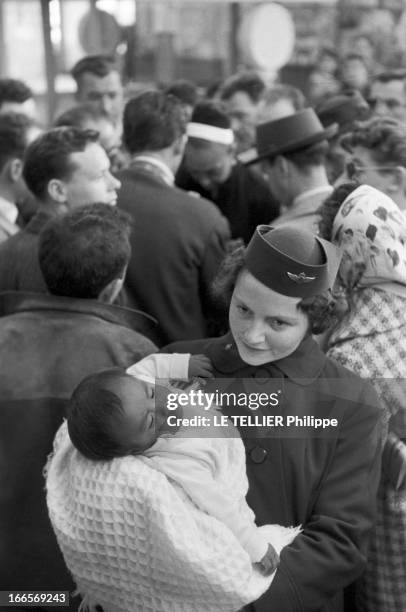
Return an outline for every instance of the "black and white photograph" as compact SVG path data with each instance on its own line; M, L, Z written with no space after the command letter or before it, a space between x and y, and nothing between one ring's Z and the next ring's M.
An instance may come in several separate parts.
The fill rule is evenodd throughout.
M406 612L406 0L0 0L0 612L356 612Z

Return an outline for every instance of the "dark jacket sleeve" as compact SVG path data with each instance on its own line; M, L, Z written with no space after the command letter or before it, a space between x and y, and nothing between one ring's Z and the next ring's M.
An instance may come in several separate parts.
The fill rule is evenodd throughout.
M215 215L215 221L213 224L212 230L208 233L202 258L200 268L200 282L203 295L207 295L210 293L211 285L226 252L228 244L231 238L229 225L227 219L213 208ZM213 207L211 203L209 204Z
M282 612L309 612L318 611L338 592L358 577L365 566L368 535L375 519L377 491L380 474L381 457L379 437L379 401L371 387L365 383L358 399L350 402L345 414L333 456L323 475L309 520L303 527L303 533L281 553L281 562L274 580L269 590L253 607L256 612L268 612L273 609Z
M252 217L255 222L255 226L259 224L270 224L280 213L280 206L272 194L266 181L255 171L251 169L249 177L248 187L250 199L250 205Z

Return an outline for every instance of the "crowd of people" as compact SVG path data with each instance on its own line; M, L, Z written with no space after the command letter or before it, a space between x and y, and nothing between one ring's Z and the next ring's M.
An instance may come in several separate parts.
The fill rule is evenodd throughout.
M83 57L70 71L77 87L75 103L45 127L38 121L32 90L17 79L0 79L0 554L0 590L33 592L70 591L70 610L87 605L106 612L239 612L401 612L406 609L406 180L406 71L382 71L373 76L367 60L352 52L339 65L333 52L324 52L310 78L315 81L308 98L292 84L267 84L253 71L233 75L206 92L191 82L182 80L128 97L114 56ZM155 379L168 378L175 398L181 389L209 389L213 381L231 393L278 390L281 402L260 411L263 417L337 420L338 430L330 435L298 430L291 434L245 427L241 418L224 438L182 437L185 429L165 430L163 413L158 417ZM252 412L235 404L221 407L226 423ZM275 529L293 528L285 542L276 544Z

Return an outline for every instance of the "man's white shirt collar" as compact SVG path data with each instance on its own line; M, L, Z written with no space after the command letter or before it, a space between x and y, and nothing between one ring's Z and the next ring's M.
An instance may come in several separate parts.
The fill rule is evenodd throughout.
M292 208L299 206L302 201L317 195L324 194L326 195L326 197L332 193L333 189L332 185L322 185L324 186L317 187L303 192L294 198L292 204Z
M16 224L17 219L18 215L18 210L17 206L13 203L0 196L0 213L8 222L12 224Z
M174 186L175 181L175 177L173 173L169 167L162 161L155 157L146 155L137 155L133 157L133 161L139 161L147 163L155 166L161 170L163 176L162 177L169 186Z

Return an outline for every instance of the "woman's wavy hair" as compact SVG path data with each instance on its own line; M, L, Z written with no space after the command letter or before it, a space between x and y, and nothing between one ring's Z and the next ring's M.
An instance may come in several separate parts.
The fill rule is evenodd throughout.
M299 309L307 315L309 320L309 331L314 335L320 334L332 327L340 320L347 309L347 305L345 300L342 295L329 290L321 294L316 295L312 297L302 299L298 305ZM239 275L245 269L245 259L246 247L239 247L225 257L213 284L212 289L213 296L219 304L229 309L233 292Z
M317 211L320 216L319 227L319 235L320 237L330 241L334 241L333 238L332 232L334 220L339 209L345 200L360 184L356 180L339 185L323 203Z

